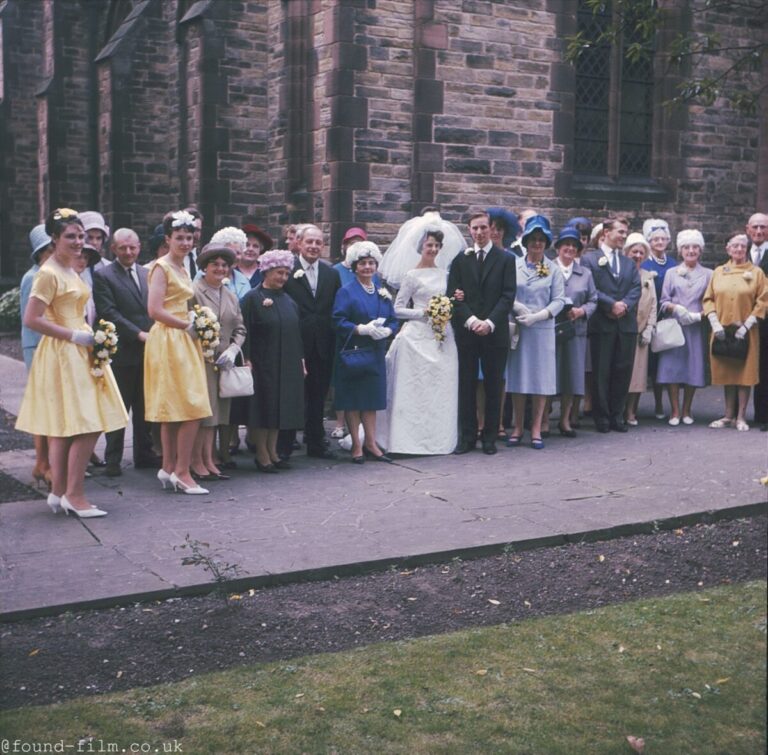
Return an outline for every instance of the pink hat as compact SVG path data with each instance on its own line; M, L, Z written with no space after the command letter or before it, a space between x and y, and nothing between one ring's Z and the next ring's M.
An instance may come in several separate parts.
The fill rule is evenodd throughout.
M347 230L344 236L342 241L345 242L353 238L358 237L363 240L367 240L367 235L366 231L358 227L354 227Z
M93 229L101 230L105 234L105 238L110 236L110 230L101 214L95 211L85 211L78 214L83 226L83 228L86 232Z

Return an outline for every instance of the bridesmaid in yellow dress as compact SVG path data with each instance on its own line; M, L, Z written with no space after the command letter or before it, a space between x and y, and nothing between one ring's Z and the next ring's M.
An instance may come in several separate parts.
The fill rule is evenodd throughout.
M64 208L53 211L46 221L45 229L53 241L53 253L36 274L24 315L24 325L42 334L32 364L16 426L19 430L48 437L52 487L47 503L54 513L61 509L82 518L104 517L107 512L89 503L84 492L85 470L99 434L126 427L128 418L110 366L104 366L102 376L91 375L91 348L94 342L92 330L85 320L85 308L91 291L73 269L73 264L82 252L85 236L82 223L74 210Z
M169 482L175 490L194 495L209 493L192 479L190 467L193 446L201 420L211 415L202 349L188 316L188 303L193 297L192 282L183 265L184 259L194 246L194 217L185 210L166 214L162 222L168 248L167 254L156 261L149 274L148 314L155 322L149 332L145 347L144 368L145 416L148 421L160 423L163 454L163 464L157 475L163 487Z

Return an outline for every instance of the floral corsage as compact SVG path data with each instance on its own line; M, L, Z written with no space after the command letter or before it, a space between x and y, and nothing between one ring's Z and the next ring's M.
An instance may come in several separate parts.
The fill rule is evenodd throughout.
M751 281L754 277L752 271L748 270L743 273L743 279L747 281Z
M101 319L95 324L94 331L94 344L92 354L92 365L90 371L93 376L99 378L104 376L104 367L112 362L111 358L117 351L118 337L115 326L112 322Z
M383 299L387 301L391 301L392 297L390 293L386 288L382 287L380 288L379 288L377 292L379 296Z
M602 256L598 261L598 265L602 267L607 265L608 263L608 259L606 256Z
M473 247L470 247L465 250L464 254L467 256L471 255L475 251Z
M293 278L298 280L305 276L305 273L303 269L298 269L293 273Z
M435 295L430 298L426 310L427 315L436 340L441 343L445 340L447 326L451 319L453 312L453 300L445 295Z
M273 302L274 303L272 299L267 297L263 299L262 305L264 308L268 308L273 306Z
M542 259L535 264L535 270L537 277L542 278L546 277L550 275L550 269Z
M196 304L193 308L194 317L193 321L197 335L201 343L203 356L207 362L212 363L215 351L220 342L219 338L220 324L216 315L209 307L203 306Z

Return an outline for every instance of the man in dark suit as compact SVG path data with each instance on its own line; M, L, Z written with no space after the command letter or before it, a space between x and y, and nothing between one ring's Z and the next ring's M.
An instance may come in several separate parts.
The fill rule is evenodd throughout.
M755 386L753 399L755 423L759 425L761 431L768 431L768 316L760 321L759 328L760 357L759 366L759 383ZM748 235L751 241L751 247L749 251L749 259L768 276L768 215L761 213L757 213L749 218L746 229Z
M286 283L284 289L298 305L300 312L300 326L303 343L306 373L305 380L305 427L304 438L308 456L332 460L336 455L325 445L324 414L325 400L330 386L334 354L334 342L335 336L332 325L332 313L336 293L341 286L338 272L320 258L324 247L323 232L314 225L301 226L298 238L298 251L292 275ZM287 444L280 443L281 451L285 454Z
M457 290L463 292L463 300L455 302L452 320L459 359L459 441L454 453L463 454L475 448L477 436L477 417L476 392L478 377L478 366L482 367L486 399L482 443L484 454L496 454L495 442L500 413L501 388L509 347L509 314L513 304L516 290L516 266L514 256L493 245L490 239L490 219L486 211L477 211L470 216L468 226L474 245L454 258L449 272L447 290L449 296L455 297Z
M591 351L593 384L593 418L598 432L627 432L624 413L632 373L638 331L636 318L641 289L640 277L634 263L622 253L628 233L628 222L623 217L605 221L600 249L587 253L582 259L582 265L591 271L598 294L598 306L589 321L588 330Z
M112 360L112 369L127 411L132 412L133 439L133 459L136 468L159 468L160 460L153 452L149 427L144 417L143 370L144 346L152 321L147 313L148 277L146 269L136 263L140 249L139 237L131 229L121 228L114 233L112 248L116 260L111 264L93 273L93 294L97 317L115 323L119 339L118 349ZM121 476L121 463L124 447L124 428L106 434L106 475Z

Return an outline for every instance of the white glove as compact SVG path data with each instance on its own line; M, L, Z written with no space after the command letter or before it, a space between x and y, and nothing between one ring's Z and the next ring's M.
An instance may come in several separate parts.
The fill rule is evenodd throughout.
M549 312L547 309L543 309L537 312L521 315L517 318L519 323L528 327L532 326L534 323L549 319Z
M374 331L370 336L376 341L383 340L389 337L392 333L392 329L388 327L376 325L374 327Z
M193 338L197 338L197 332L195 326L193 322L191 322L185 329L186 332Z
M734 337L738 340L743 340L747 337L748 330L745 325L741 325L735 332Z
M513 312L516 316L527 315L531 314L531 310L525 305L519 302L515 301L513 305Z
M370 322L365 324L361 324L357 325L357 331L358 335L373 337L376 327L377 327L375 321Z
M645 346L649 345L652 339L652 329L646 328L639 336L639 342L641 346Z
M224 350L216 361L215 364L224 370L230 369L234 366L236 357L239 353L239 349L236 344L232 344Z
M750 315L747 319L744 324L744 327L748 330L749 330L756 324L757 320L757 319L754 315Z
M708 317L713 333L714 337L719 340L725 339L725 333L724 329L719 320L716 314L713 312L708 315Z
M680 324L684 326L700 322L701 320L701 313L691 312L685 309L685 313L681 315L677 318Z
M88 348L94 346L94 338L92 334L85 331L73 330L70 340L73 343L79 346L87 347Z

